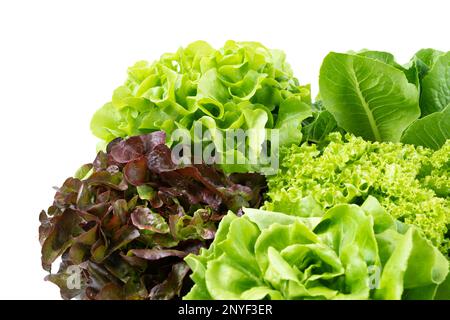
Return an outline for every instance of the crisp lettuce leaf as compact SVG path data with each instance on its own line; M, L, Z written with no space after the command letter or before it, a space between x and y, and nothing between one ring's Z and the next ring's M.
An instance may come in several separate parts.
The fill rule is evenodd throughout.
M283 213L252 209L244 209L246 215L239 217L230 212L219 229L220 237L216 238L209 250L204 250L198 255L190 255L184 259L193 270L194 287L183 299L407 299L433 299L438 291L438 297L449 296L443 290L449 269L448 261L416 228L394 221L374 197L369 197L362 206L343 204L333 207L320 218L292 216Z
M361 138L350 135L343 136L336 132L328 136L328 142L322 149L316 145L305 143L300 146L292 146L286 149L280 165L280 172L268 178L268 191L264 209L272 211L288 212L295 215L304 215L306 210L312 216L321 216L325 210L342 203L358 204L370 196L376 197L392 217L417 226L446 256L450 251L450 240L448 234L448 226L450 222L450 185L449 181L450 169L450 139L440 150L435 150L398 143L383 143L366 141Z
M424 146L438 150L450 136L448 124L448 113L446 109L450 101L450 52L445 53L434 49L423 49L416 53L407 65L403 66L397 63L393 55L387 52L365 50L355 53L342 54L332 52L325 58L320 71L320 94L324 106L334 117L340 127L353 134L361 136L367 140L396 142L400 141ZM315 127L311 124L304 129L309 137L319 124L319 128L333 128L333 119L321 119L317 117Z
M303 128L303 141L307 141L313 143L319 144L321 146L324 144L326 144L329 133L338 131L339 133L344 131L340 128L339 128L336 121L333 116L328 110L324 110L314 112L313 119L312 121L306 124Z
M434 63L430 68L422 80L422 89L420 103L422 112L422 116L424 116L444 110L450 102L450 52L441 55L434 59Z
M301 121L311 115L309 86L300 86L285 58L283 51L269 49L257 42L239 42L229 41L217 51L204 41L197 41L175 52L162 55L160 59L152 63L140 61L128 69L128 77L125 83L114 91L111 102L106 104L96 112L91 122L91 128L94 135L108 142L117 137L126 137L161 130L167 132L169 145L175 143L171 139L171 133L176 129L186 130L193 138L196 124L214 134L216 139L201 138L205 145L208 141L213 142L223 161L227 155L232 155L237 159L232 163L226 163L221 166L225 171L258 171L266 159L259 157L265 141L272 139L265 129L279 129L279 146L300 142L302 138ZM252 130L253 139L248 139L243 152L238 147L226 148L218 142L218 135L226 136L227 132L235 129ZM250 151L254 151L255 159L248 159Z
M445 53L444 52L430 48L425 48L427 49L422 49L415 53L414 58L415 58L420 61L424 68L422 74L426 74L430 68L434 65L438 57Z
M426 147L437 150L441 148L448 139L450 139L450 104L440 112L436 112L428 115L414 122L404 133L402 137L402 142Z
M335 118L339 126L351 133L361 136L367 140L378 141L399 141L402 133L410 124L420 116L420 111L418 102L419 94L416 86L410 83L403 72L390 65L374 59L358 55L336 53L332 52L325 57L320 72L319 84L321 97L325 107Z

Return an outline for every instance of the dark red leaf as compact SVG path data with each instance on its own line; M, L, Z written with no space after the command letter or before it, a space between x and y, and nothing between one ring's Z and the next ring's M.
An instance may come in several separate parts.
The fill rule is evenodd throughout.
M116 138L109 142L106 148L106 150L107 154L111 154L112 148L120 142L124 140L123 138L119 137Z
M126 225L125 225L115 233L112 239L111 249L109 250L109 254L125 246L129 243L140 236L139 231L134 228L134 227Z
M128 205L126 200L124 199L117 199L113 204L113 214L119 218L122 225L126 223L128 218Z
M161 283L157 285L152 288L149 295L149 299L153 300L157 299L160 300L167 300L171 299L180 294L184 278L188 273L190 269L184 262L180 262L173 265L171 271L166 279Z
M120 254L115 253L111 255L103 262L105 267L112 275L118 279L123 282L126 282L130 277L134 275L134 268L123 259L120 255Z
M129 251L136 256L147 260L156 260L161 259L167 257L175 257L184 258L187 254L188 253L182 251L170 249L133 249Z
M144 259L134 256L129 256L128 254L120 253L120 256L129 264L134 267L137 267L141 272L145 270L147 266L147 261Z
M69 250L69 256L70 260L73 264L77 265L81 263L87 259L87 256L90 250L89 251L89 246L85 245L81 243L73 243Z
M39 216L39 220L41 223L41 225L39 227L39 241L42 246L45 240L49 235L52 229L52 225L50 217L48 217L44 210L42 210Z
M127 163L137 159L144 155L145 151L145 146L143 140L138 136L134 136L136 137L131 137L125 140L121 140L110 146L110 153L115 162L122 163Z
M93 227L81 234L77 237L75 238L75 242L78 243L86 245L92 245L96 242L97 236L98 225L94 225Z
M156 146L161 145L165 145L166 137L166 135L164 131L158 131L143 135L140 136L140 137L144 145L145 151L145 153L148 153L152 151Z
M107 171L99 171L94 173L86 180L85 180L88 184L93 185L99 185L122 191L126 190L128 187L126 182L123 178L123 174L119 172L115 174L112 174Z
M148 167L152 172L159 173L174 170L177 166L172 162L171 151L167 146L163 145L156 145L152 151L147 154L147 161Z
M86 182L82 182L78 192L76 203L77 207L82 210L84 210L89 207L92 203L92 194L88 187L88 185Z
M137 275L130 277L126 282L123 289L125 297L125 299L130 300L142 300L147 298L148 296L148 291L144 280L144 276L139 277Z
M93 163L93 167L95 171L104 170L108 167L108 155L102 151L100 151L97 155Z
M58 189L55 195L54 201L54 205L58 206L60 208L66 208L77 203L78 193L82 183L79 179L73 178L68 178L64 183L62 187Z
M51 270L51 265L57 257L61 255L67 248L69 248L73 241L73 237L79 232L78 224L80 220L75 211L67 209L63 214L54 218L52 229L43 243L42 248L42 265L45 270Z
M102 229L103 231L108 233L109 234L114 234L114 232L118 230L122 225L120 217L115 215L111 212L103 218L102 225Z
M111 196L111 190L107 190L107 191L99 193L96 198L95 202L98 203L104 203L109 201Z
M104 239L99 238L92 246L90 250L91 257L94 262L102 262L106 255L107 246L103 240Z
M125 178L128 182L129 183L134 186L139 186L143 184L147 181L148 171L147 166L147 162L145 156L140 158L132 161L126 164L124 168L124 176Z
M150 209L141 207L134 210L131 214L131 218L133 225L142 230L147 230L158 233L169 233L169 227L164 218L160 215L151 211Z
M118 285L114 283L109 283L105 285L95 297L96 300L120 300L124 299L122 288Z
M102 219L108 211L110 206L111 205L107 202L104 202L100 203L94 204L87 208L86 211L86 212L99 218L100 219Z

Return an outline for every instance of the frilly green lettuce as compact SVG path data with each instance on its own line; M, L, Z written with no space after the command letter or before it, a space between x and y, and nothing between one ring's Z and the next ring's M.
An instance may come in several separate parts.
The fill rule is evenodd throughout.
M213 136L210 140L215 142L214 137L216 132L226 133L230 129L255 129L259 137L246 148L261 149L260 143L265 139L270 140L269 129L279 129L279 145L287 145L301 142L301 121L311 115L309 86L300 86L285 58L285 54L278 50L271 50L256 42L226 42L223 48L216 50L204 41L197 41L173 53L163 54L160 59L152 63L140 61L128 69L128 78L124 84L115 90L112 99L95 113L91 122L91 128L94 135L107 142L117 137L127 137L163 129L168 135L170 146L170 134L176 129L184 129L193 136L195 124L199 124L204 130L209 129ZM259 165L238 164L222 166L226 171L242 171L257 170ZM237 160L244 155L235 149L226 152L236 152Z
M213 243L209 249L203 249L198 256L191 254L184 259L193 271L194 287L183 299L433 299L438 291L440 298L449 298L450 293L440 290L439 286L443 283L449 271L449 261L416 228L394 220L381 206L375 198L369 197L361 207L353 204L339 204L330 209L321 217L303 217L255 209L245 209L245 215L238 217L231 212L223 219Z
M371 195L377 198L385 209L395 218L418 227L444 254L448 255L450 247L448 228L450 221L449 177L450 173L450 139L439 151L397 143L369 142L351 135L342 136L338 133L331 133L328 138L328 144L322 149L310 144L297 145L287 148L281 161L279 174L269 177L268 182L269 190L267 194L268 198L264 205L265 210L288 212L298 212L307 204L311 207L326 209L341 203L354 203L359 204Z

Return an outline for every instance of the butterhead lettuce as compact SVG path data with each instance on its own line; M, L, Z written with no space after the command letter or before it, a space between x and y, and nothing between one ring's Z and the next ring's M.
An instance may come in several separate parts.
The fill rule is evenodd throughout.
M91 122L91 128L94 135L107 142L117 137L124 137L147 133L158 130L163 130L167 133L169 146L173 143L170 135L177 129L184 130L194 138L197 125L204 131L209 130L212 137L198 137L203 143L212 142L224 157L230 152L237 159L246 159L249 150L256 150L257 156L263 141L271 139L268 130L277 128L279 135L279 145L286 145L301 142L301 121L311 115L309 87L299 85L282 51L269 49L257 42L241 42L229 41L217 51L204 41L197 41L173 53L163 54L160 59L152 63L140 61L128 69L128 77L124 84L115 90L111 100L95 113ZM246 142L245 154L236 147L231 150L222 150L222 146L215 138L219 132L225 136L228 131L237 129L254 130L257 138ZM221 166L228 171L249 171L258 169L258 164L240 162Z
M230 212L223 220L215 240L209 249L202 249L200 256L190 255L184 258L193 271L194 286L185 299L433 299L440 285L445 280L449 270L449 262L416 228L394 220L381 206L375 198L369 197L361 207L351 204L337 205L330 209L321 217L302 217L255 209L245 209L245 216L239 217Z

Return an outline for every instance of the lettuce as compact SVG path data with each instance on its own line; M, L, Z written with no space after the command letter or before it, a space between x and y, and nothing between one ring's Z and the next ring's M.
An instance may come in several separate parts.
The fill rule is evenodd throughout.
M439 54L430 66L428 71L421 80L422 93L421 96L421 103L422 115L424 116L441 111L450 104L450 52Z
M342 203L352 203L359 204L370 196L376 197L389 214L402 221L416 226L447 256L450 252L450 241L448 231L450 220L450 178L450 139L439 151L397 143L388 143L370 142L348 134L344 137L339 133L333 133L328 136L328 144L323 148L306 143L300 146L292 146L285 150L279 173L268 178L269 188L264 208L271 211L292 212L299 212L308 204L309 211L321 214L319 209L327 209Z
M45 278L60 287L61 295L64 299L78 298L85 299L173 299L182 295L192 286L187 276L189 268L182 260L187 254L198 251L200 247L207 247L215 235L219 222L229 209L238 212L242 206L258 207L261 200L261 192L265 185L265 179L257 173L236 173L228 176L213 166L202 164L182 166L173 163L170 150L165 144L165 133L161 131L125 139L116 139L107 145L106 152L100 151L94 161L81 167L74 178L69 177L56 192L52 206L40 214L39 238L42 246L41 259L43 268L50 273L52 265L58 257L62 257L59 271L50 274ZM78 270L80 286L73 286L73 273Z
M369 197L361 207L353 204L339 204L330 209L321 217L303 217L255 209L244 209L246 215L239 217L230 212L223 220L215 240L208 250L203 249L198 256L191 254L184 259L193 271L194 287L183 299L433 299L437 292L442 293L438 286L445 280L449 270L449 264L446 258L415 228L394 220L381 206L375 198ZM448 299L448 292L439 297Z
M348 132L362 137L371 141L402 142L431 148L436 150L440 148L450 136L449 108L450 100L450 51L446 53L431 49L423 49L416 53L408 64L403 66L396 63L393 55L387 52L371 51L364 51L346 54L331 52L325 58L321 67L319 82L321 100L326 110L332 114L339 127L343 128Z
M420 116L419 99L419 92L415 85L410 83L403 72L390 65L371 58L358 55L335 53L331 52L324 60L320 72L320 93L327 110L334 115L339 125L347 131L373 141L400 141L402 132L415 120Z
M271 50L256 42L226 42L223 48L216 50L204 41L197 41L173 53L163 54L159 60L152 63L140 61L128 69L128 78L124 84L115 90L111 100L95 113L91 122L91 128L94 135L107 142L117 137L125 137L143 134L158 130L164 130L168 135L168 144L172 145L171 134L176 129L184 130L194 137L194 129L197 125L204 130L210 130L212 137L199 137L203 143L213 142L217 150L221 151L222 147L214 137L219 133L225 134L232 129L256 130L257 138L247 142L245 155L240 149L226 150L221 156L231 153L238 159L245 158L250 149L259 151L263 141L270 140L270 129L279 129L279 145L286 145L300 142L302 138L301 121L311 115L309 86L300 86L285 58L285 54L278 50ZM247 163L225 164L221 167L227 171L245 171L258 170L259 164L251 164Z
M439 112L435 112L416 121L404 132L402 139L403 143L426 146L437 150L444 144L446 140L450 138L450 103L446 108Z

